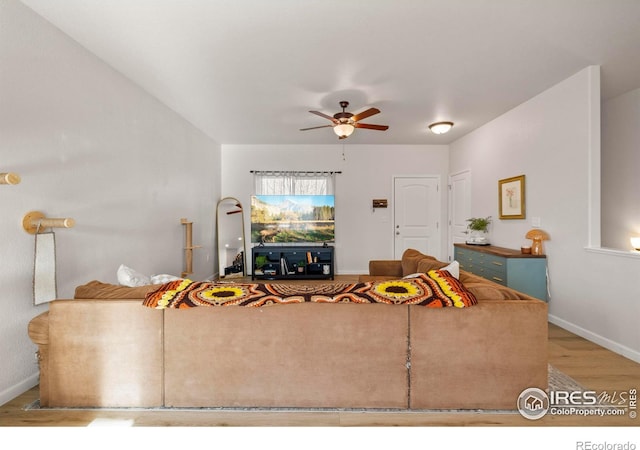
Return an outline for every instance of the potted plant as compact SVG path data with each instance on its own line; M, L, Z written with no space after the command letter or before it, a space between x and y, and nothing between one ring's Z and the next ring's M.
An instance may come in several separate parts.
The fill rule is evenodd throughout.
M265 266L266 265L268 261L267 256L263 255L256 255L255 259L254 268L254 274L258 275L263 275L263 266Z
M468 224L466 233L470 236L466 243L473 245L488 245L490 244L488 235L489 231L489 226L491 223L491 216L481 218L473 218L467 219Z

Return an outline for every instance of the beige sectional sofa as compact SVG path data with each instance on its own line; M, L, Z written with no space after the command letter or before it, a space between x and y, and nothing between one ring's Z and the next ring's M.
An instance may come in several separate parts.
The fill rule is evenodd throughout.
M39 348L41 405L53 407L249 407L431 409L515 409L518 395L527 387L547 388L547 304L462 271L459 278L478 299L478 304L467 308L431 308L413 305L304 303L253 308L239 307L208 307L158 310L141 306L145 293L156 287L127 288L95 282L77 288L74 299L52 301L49 311L31 320L29 334ZM407 251L402 261L371 261L369 280L397 278L426 268L447 265L414 251Z

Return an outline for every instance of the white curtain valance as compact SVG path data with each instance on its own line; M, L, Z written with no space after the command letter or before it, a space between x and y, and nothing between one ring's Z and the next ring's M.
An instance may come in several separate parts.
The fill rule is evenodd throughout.
M298 175L302 176L307 175L313 176L314 175L324 175L341 174L341 171L304 171L282 170L269 170L265 171L251 170L250 173L261 175L283 176L290 175Z
M251 171L254 175L254 195L335 195L335 174L341 172L325 171Z

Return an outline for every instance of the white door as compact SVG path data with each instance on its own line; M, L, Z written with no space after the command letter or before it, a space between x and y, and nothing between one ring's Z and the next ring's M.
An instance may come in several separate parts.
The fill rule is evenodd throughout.
M440 259L441 245L442 241L439 223L441 215L441 205L439 185L439 177L394 177L394 259L401 259L402 255L406 249L412 248Z
M467 221L471 216L471 175L470 171L464 171L459 173L451 175L449 186L450 190L449 195L450 200L449 205L450 216L449 220L450 230L450 244L464 242L468 239L466 232L468 223ZM449 245L449 260L453 260L453 245Z

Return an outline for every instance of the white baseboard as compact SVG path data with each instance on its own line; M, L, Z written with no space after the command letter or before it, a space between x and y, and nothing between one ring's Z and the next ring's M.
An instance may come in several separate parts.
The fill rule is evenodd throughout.
M640 364L640 351L635 350L621 344L599 335L558 317L549 314L548 321L573 333L597 344L605 348L634 361Z
M17 384L16 384L1 392L0 393L0 406L5 404L37 385L39 382L39 372L37 372L26 379Z

